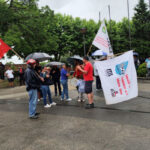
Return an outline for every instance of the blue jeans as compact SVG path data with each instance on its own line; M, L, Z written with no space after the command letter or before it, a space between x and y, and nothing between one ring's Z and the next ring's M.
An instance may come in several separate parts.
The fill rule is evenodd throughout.
M48 96L48 97L50 104L53 102L51 97L51 93L50 89L48 85L42 85L41 88L43 96L44 104L45 106L47 103L47 94Z
M37 103L38 97L37 93L37 89L32 89L28 91L29 97L29 117L31 117L35 116Z
M63 91L62 92L61 97L63 100L65 95L67 100L69 98L68 93L68 80L61 80L61 83L63 87Z

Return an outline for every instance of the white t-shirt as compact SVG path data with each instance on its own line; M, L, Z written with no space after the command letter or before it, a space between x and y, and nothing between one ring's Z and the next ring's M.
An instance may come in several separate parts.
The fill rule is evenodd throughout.
M8 78L11 79L9 78L14 78L13 71L14 70L7 70L6 73Z

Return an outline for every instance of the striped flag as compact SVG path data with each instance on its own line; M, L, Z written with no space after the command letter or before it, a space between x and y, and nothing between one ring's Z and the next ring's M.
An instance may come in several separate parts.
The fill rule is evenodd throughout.
M98 48L102 50L107 53L108 56L112 56L113 55L113 51L111 46L110 41L107 30L104 20L103 23L102 23L100 28L92 44Z

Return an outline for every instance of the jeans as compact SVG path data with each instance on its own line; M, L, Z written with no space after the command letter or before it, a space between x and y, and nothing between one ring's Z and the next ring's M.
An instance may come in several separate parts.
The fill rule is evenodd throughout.
M61 83L63 87L63 91L62 92L61 97L63 100L65 95L67 100L69 98L68 93L68 80L61 80Z
M101 89L101 82L99 76L96 76L96 89Z
M38 98L37 93L37 89L32 89L28 91L29 97L29 117L31 117L35 116L37 103Z
M20 74L19 77L20 77L19 82L20 82L20 86L23 85L24 85L24 74Z
M44 105L48 104L47 103L47 94L48 96L48 97L50 104L53 102L51 97L51 93L50 89L48 85L42 85L41 88L43 96Z
M59 78L56 82L56 80L54 80L54 84L55 94L57 97L57 87L58 85L59 95L61 95L61 89L60 82Z

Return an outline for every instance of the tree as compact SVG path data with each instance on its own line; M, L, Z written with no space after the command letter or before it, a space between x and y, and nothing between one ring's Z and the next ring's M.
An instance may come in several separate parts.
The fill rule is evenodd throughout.
M150 13L149 13L147 4L143 1L145 0L139 0L139 2L138 4L135 8L135 13L133 19L133 23L135 30L133 37L134 38L133 40L133 44L135 48L135 50L139 52L142 57L144 57L150 55L150 41L149 43L150 35Z

